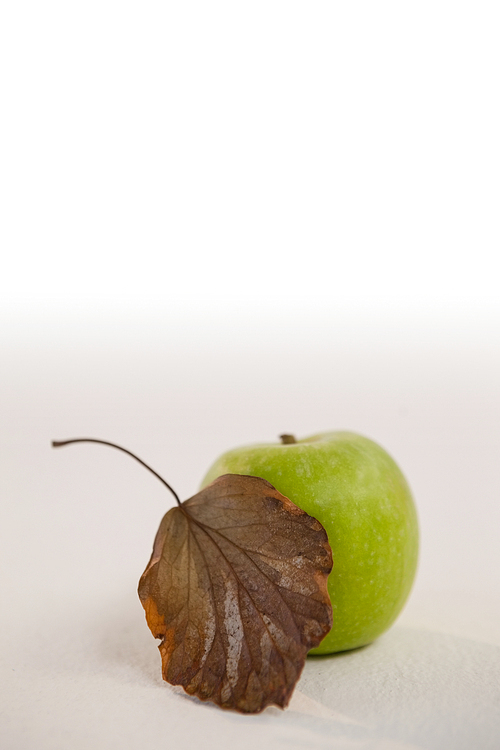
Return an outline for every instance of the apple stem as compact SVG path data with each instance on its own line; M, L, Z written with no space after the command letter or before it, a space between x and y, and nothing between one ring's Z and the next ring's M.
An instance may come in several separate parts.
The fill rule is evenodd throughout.
M281 443L284 445L297 443L297 441L294 435L292 434L282 434L281 436L280 434Z
M79 438L77 439L73 439L62 441L53 441L51 442L53 448L64 446L73 443L90 442L109 446L117 449L125 453L133 458L137 461L154 475L168 488L175 498L179 506L181 506L181 502L178 495L168 483L156 472L148 465L137 456L130 451L116 444L102 440L90 438Z

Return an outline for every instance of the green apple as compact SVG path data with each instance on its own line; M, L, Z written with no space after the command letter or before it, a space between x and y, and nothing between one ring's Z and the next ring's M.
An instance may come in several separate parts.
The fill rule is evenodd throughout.
M234 449L221 456L210 469L203 480L203 487L224 473L247 474L264 478L302 509L320 521L326 530L333 553L334 566L328 582L333 609L333 628L318 647L310 653L323 654L353 649L370 643L391 625L401 610L408 596L415 576L418 553L418 525L415 507L407 482L395 462L379 445L365 437L349 432L328 432L297 441L291 436L282 436L282 443L253 445Z

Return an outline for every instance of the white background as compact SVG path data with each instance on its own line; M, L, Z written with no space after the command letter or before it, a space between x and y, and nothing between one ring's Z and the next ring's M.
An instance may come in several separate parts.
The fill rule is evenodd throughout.
M19 2L0 10L0 407L1 745L9 750L130 749L167 743L176 747L286 747L449 750L498 748L500 733L500 585L499 581L500 303L498 275L500 174L500 14L495 2L112 2ZM152 464L185 497L195 492L208 465L225 449L294 431L298 436L339 428L360 431L384 445L402 466L416 497L422 532L421 566L412 596L397 624L375 644L356 653L308 662L289 710L245 718L198 704L162 683L155 643L147 630L135 590L161 516L172 502L161 486L124 456L93 445L50 451L50 440L86 435L120 442Z

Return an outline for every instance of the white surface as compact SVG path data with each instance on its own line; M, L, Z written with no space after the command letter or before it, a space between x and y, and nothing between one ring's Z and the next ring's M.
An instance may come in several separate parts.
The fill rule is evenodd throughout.
M279 322L238 321L212 320L217 336L205 344L209 320L186 323L178 341L169 322L143 321L144 339L108 322L89 328L63 325L31 340L26 330L1 348L9 366L2 370L1 494L2 614L2 746L10 749L139 748L167 741L178 748L273 747L457 750L475 747L496 750L500 733L500 624L498 467L500 370L496 335L482 344L469 338L445 349L443 331L386 329L386 342L373 347L374 325L354 326L343 338L332 320L317 319L314 339L297 319L295 330ZM159 653L146 625L136 591L160 517L173 502L160 483L124 455L101 446L72 446L52 452L49 440L92 434L127 445L167 477L183 498L193 493L210 462L224 449L242 442L271 439L286 429L301 435L333 427L356 429L377 439L396 457L408 477L416 496L422 531L421 563L414 592L398 623L374 645L350 654L308 661L288 711L269 710L259 717L239 717L196 702L161 682Z
M388 750L497 750L500 746L500 473L500 300L498 292L500 133L500 13L497 2L285 2L280 0L151 2L17 0L0 8L0 499L0 746L9 750L133 750L146 747L261 748L287 747ZM360 431L391 451L414 489L422 528L421 560L415 589L398 623L374 645L355 653L308 662L289 709L246 718L198 704L161 682L158 651L145 623L135 589L162 515L172 502L159 483L123 455L93 445L50 451L50 440L85 435L114 440L135 451L164 475L184 498L193 493L213 458L234 445L272 439L284 431L304 435L337 428Z

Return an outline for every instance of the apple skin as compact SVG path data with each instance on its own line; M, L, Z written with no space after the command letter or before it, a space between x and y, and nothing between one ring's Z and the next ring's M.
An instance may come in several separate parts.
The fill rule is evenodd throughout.
M237 448L222 455L210 468L202 483L203 488L219 476L227 473L246 474L264 478L302 509L320 521L326 530L332 550L334 563L328 586L333 608L333 628L311 654L327 654L356 648L372 642L393 623L408 597L416 573L419 538L416 510L408 484L398 467L384 449L366 437L351 432L330 432L315 435L291 444L260 444Z

